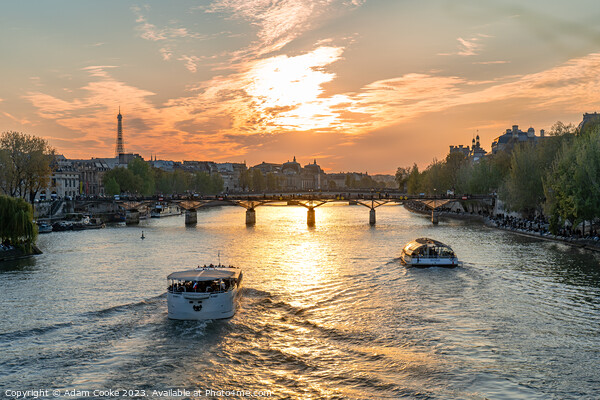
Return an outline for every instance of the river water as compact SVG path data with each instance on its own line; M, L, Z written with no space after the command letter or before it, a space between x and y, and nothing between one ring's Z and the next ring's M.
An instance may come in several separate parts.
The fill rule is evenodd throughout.
M100 230L52 233L38 237L43 256L0 266L0 397L15 397L13 390L41 389L74 390L75 396L95 398L93 390L137 390L147 398L177 398L178 392L153 392L173 390L212 390L213 399L241 390L274 398L337 399L593 399L600 394L600 261L597 255L560 244L532 239L466 222L443 220L435 227L425 217L409 213L399 205L378 207L376 227L368 226L368 209L360 206L324 206L316 209L316 228L307 227L304 207L257 207L255 227L246 227L244 209L224 206L199 211L197 227L185 227L183 216L143 221L138 227L113 226ZM244 292L237 315L228 320L193 322L166 319L166 276L171 272L217 261L219 250L222 262L244 268ZM465 263L461 269L405 269L397 259L405 242L426 235L450 244Z

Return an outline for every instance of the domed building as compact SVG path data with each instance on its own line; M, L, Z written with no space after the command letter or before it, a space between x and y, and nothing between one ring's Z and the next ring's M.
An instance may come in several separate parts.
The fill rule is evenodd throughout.
M284 189L289 190L296 190L301 188L301 176L302 168L300 164L296 160L295 155L292 162L288 161L282 165L281 172L284 177Z
M513 125L511 129L506 129L504 134L494 139L492 146L492 153L495 154L499 151L511 151L516 144L521 143L536 143L545 137L544 129L540 130L540 136L535 136L535 129L531 126L526 132L519 129L518 125Z
M308 164L303 168L302 175L302 190L317 190L322 189L322 184L325 180L325 173L317 163L316 164L316 158L312 164Z

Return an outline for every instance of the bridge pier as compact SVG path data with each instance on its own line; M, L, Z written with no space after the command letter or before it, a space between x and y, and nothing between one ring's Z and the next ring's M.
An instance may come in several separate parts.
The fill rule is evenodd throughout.
M253 208L248 208L246 212L246 225L255 225L256 221L256 216L255 209Z
M195 209L190 209L185 211L185 224L186 226L191 225L196 225L197 223L197 210Z
M431 220L434 225L437 225L439 222L439 211L435 210L437 209L432 209Z
M126 225L138 225L140 221L139 211L137 210L126 210L126 217L125 215L126 221Z
M315 225L315 212L314 207L308 207L307 216L307 225L310 227L314 227Z
M372 226L376 224L376 213L375 208L371 208L369 214L369 224Z

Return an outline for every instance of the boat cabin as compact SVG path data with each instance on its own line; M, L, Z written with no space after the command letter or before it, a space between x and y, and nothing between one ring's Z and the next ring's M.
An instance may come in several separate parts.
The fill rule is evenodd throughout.
M404 247L403 252L404 255L412 257L427 258L455 258L456 256L453 250L448 246L443 243L433 239L425 238L419 238L410 242Z
M221 293L229 291L237 287L241 280L241 271L237 268L221 266L216 268L212 267L201 267L191 270L176 272L170 274L167 278L169 282L168 293Z

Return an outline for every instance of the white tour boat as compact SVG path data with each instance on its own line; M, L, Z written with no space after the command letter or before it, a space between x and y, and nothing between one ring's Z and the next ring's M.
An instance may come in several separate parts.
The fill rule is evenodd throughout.
M169 282L167 297L169 319L184 320L198 320L230 318L235 314L237 307L237 300L240 295L243 275L241 269L230 266L219 265L199 267L195 269L171 273L167 278Z
M451 248L443 243L433 239L427 238L418 238L406 244L402 251L400 259L403 264L407 266L424 267L436 266L439 267L453 267L462 266L462 262L460 262Z

